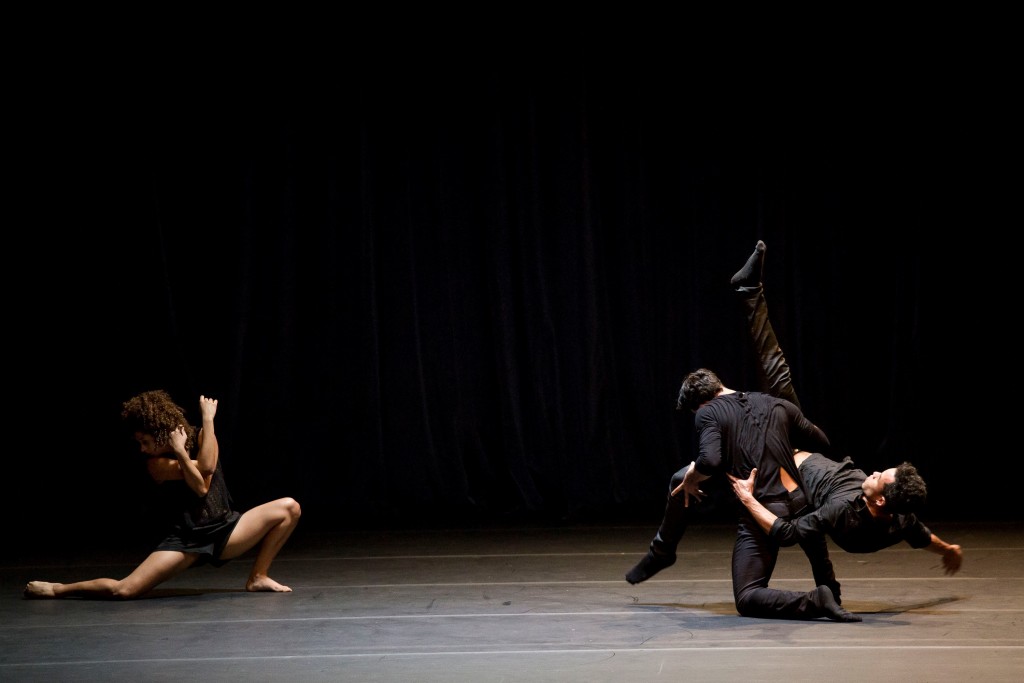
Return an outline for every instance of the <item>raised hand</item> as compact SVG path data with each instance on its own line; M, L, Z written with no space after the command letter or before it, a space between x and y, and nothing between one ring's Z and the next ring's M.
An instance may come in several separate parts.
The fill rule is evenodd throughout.
M216 412L218 403L217 399L209 398L205 396L201 395L199 399L201 413L203 421L208 421L213 420Z

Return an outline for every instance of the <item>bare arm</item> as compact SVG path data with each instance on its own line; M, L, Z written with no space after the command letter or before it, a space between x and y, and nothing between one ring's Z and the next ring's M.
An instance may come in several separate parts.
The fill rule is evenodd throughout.
M197 442L199 446L196 465L209 484L209 480L216 468L219 455L219 446L214 427L214 417L216 413L218 401L201 395L199 400L202 418L202 425L197 435Z
M751 513L753 517L766 533L770 533L774 523L778 518L754 498L753 489L756 478L757 469L753 468L751 472L749 478L745 480L739 479L731 474L727 474L732 485L733 490L737 497Z
M182 480L199 496L206 495L219 458L219 447L214 428L214 418L217 406L217 400L200 396L200 406L202 417L202 426L197 433L198 455L196 460L191 459L186 449L187 433L184 425L180 425L170 436L171 453L173 458L158 456L148 458L147 466L150 475L155 481Z
M942 556L942 560L946 575L954 574L961 568L962 562L962 551L961 546L947 543L932 533L931 536L931 542L926 549Z
M198 462L191 459L185 447L187 436L184 426L179 426L171 435L170 439L177 465L181 476L189 487L199 496L205 495L208 491L212 475L204 475L197 466ZM164 459L164 463L160 463L161 458L151 458L150 472L154 473L154 467L162 466L166 470L168 466L173 467L174 464Z

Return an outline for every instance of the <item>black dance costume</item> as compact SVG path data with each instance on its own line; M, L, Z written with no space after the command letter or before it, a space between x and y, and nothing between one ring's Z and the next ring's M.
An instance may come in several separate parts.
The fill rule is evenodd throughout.
M218 559L241 514L232 509L232 501L224 480L221 464L218 460L207 494L199 497L183 480L171 480L158 483L157 488L165 518L171 526L166 536L155 549L199 554L194 566L209 564L220 567L229 561Z
M881 518L872 517L864 499L861 485L868 475L855 467L849 457L838 463L817 453L808 456L801 464L799 469L815 510L796 520L787 521L780 518L774 522L770 532L771 537L783 546L793 545L808 537L829 535L842 550L852 553L872 553L904 541L916 549L925 548L931 544L931 531L913 514L895 514Z
M762 288L759 282L754 286L736 286L746 313L748 328L761 364L765 386L773 393L745 392L722 394L701 406L694 414L700 449L694 465L700 474L723 476L725 471L745 480L754 466L759 470L753 496L780 519L791 520L810 511L809 497L793 459L794 447L804 450L828 450L828 437L802 414L792 383L790 370L770 324ZM796 538L810 561L816 589L809 592L785 591L767 588L777 561L780 544L762 530L746 508L741 509L732 559L733 597L740 615L765 618L859 620L840 608L840 584L836 581L824 535ZM677 471L670 480L668 501L662 523L645 557L625 576L631 584L643 581L676 561L676 550L694 513L695 506L685 507L683 494L673 496L670 492L682 482L689 466ZM780 478L784 469L799 486L793 492L788 491ZM806 448L808 443L818 443L818 447Z

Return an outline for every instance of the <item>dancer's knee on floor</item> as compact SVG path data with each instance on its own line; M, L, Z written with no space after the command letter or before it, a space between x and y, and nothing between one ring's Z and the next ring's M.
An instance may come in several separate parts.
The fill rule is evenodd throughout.
M756 598L756 589L750 589L739 593L735 595L735 604L737 611L741 616L752 617L760 617L764 610Z

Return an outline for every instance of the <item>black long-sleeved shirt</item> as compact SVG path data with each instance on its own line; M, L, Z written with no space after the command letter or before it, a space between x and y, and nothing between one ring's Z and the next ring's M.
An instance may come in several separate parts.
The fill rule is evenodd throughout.
M842 549L851 553L868 553L877 551L905 541L913 548L925 548L931 543L931 531L912 514L894 514L888 519L877 518L871 515L864 500L861 485L868 475L856 468L848 457L838 463L815 452L806 458L799 468L808 495L816 510L790 521L776 519L769 534L784 546L793 545L802 539L827 534Z
M780 478L780 470L785 469L796 482L801 480L793 458L794 448L811 451L826 451L830 445L824 432L808 420L794 403L759 392L735 392L720 395L699 407L695 414L699 454L695 461L696 471L706 476L727 472L744 479L748 477L751 469L757 467L758 473L753 494L758 501L787 496L787 491Z

